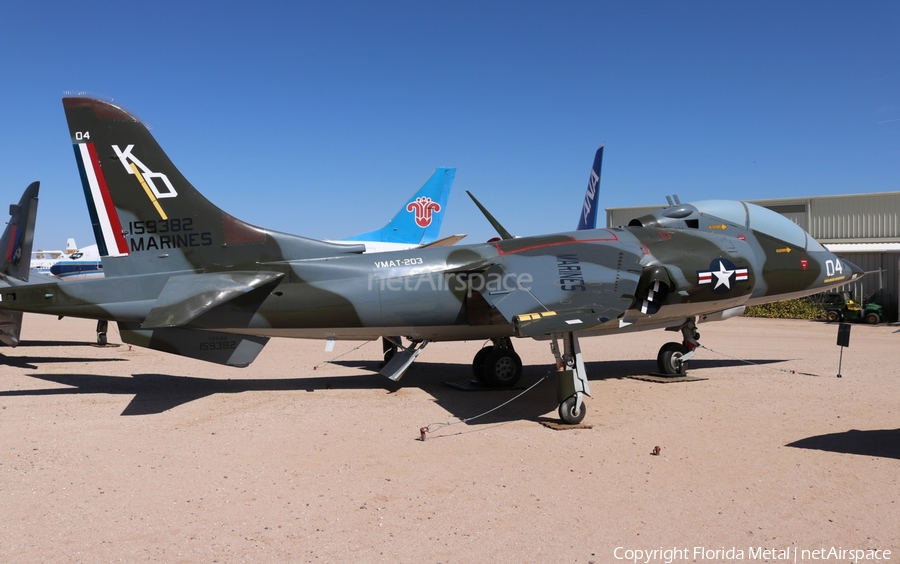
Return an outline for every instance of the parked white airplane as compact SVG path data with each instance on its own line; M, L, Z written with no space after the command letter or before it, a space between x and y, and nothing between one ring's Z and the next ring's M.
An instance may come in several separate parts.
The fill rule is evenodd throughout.
M56 250L50 251L40 250L32 252L30 267L32 271L51 276L64 280L79 280L102 277L103 273L98 247L96 244L79 249L76 244L74 238L68 238L65 252Z

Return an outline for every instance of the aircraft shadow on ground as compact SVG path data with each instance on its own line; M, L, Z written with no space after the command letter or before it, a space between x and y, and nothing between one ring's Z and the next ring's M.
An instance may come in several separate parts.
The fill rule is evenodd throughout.
M817 450L840 453L900 459L900 429L859 430L853 429L848 431L808 437L785 445L790 447Z
M431 363L419 361L412 365L402 380L402 385L420 388L433 396L438 404L449 412L453 417L466 420L474 424L494 424L517 420L545 420L547 413L555 411L558 406L553 364L524 366L521 380L514 388L503 390L465 391L446 386L445 382L469 382L474 380L470 365L458 363ZM590 382L646 375L657 370L655 360L602 361L585 363ZM691 361L691 369L744 366L745 362L727 359ZM332 364L377 372L380 366L378 361L337 361ZM486 415L480 415L512 399L535 384L534 388L510 403ZM784 361L765 359L752 361L761 365Z
M0 365L3 365L17 368L37 370L39 365L61 363L59 364L72 363L120 362L124 362L128 359L112 358L105 359L101 358L77 357L58 357L36 356L7 356L0 353Z
M0 397L24 396L96 394L117 394L134 396L121 415L142 415L159 414L179 406L214 394L259 391L320 391L328 389L382 389L391 394L402 387L417 387L433 396L438 404L450 413L450 419L461 419L480 424L500 423L516 420L538 420L557 407L555 383L551 365L526 366L519 384L514 388L502 390L464 391L448 386L444 382L467 382L473 378L469 364L418 362L410 368L400 384L375 374L381 365L376 361L342 361L332 363L337 366L366 370L373 373L359 375L345 374L279 379L218 379L156 374L136 374L129 376L114 376L87 374L25 374L31 377L69 387L32 390L0 391ZM593 380L604 380L646 374L656 369L655 361L631 360L587 363L587 370ZM50 362L88 362L95 359L44 358L12 357L20 367L36 368L35 364ZM738 361L716 360L691 363L694 368L724 367L744 364ZM484 416L480 415L510 400L532 385L534 389L512 402ZM757 363L779 362L766 359Z
M215 379L155 374L136 374L129 376L115 376L84 374L25 374L30 377L64 385L70 387L30 390L0 391L0 397L21 396L100 394L113 394L132 395L133 399L121 415L145 415L162 413L176 407L214 394L237 393L252 391L293 391L304 390L311 392L318 390L348 388L358 389L386 387L383 382L368 376L351 376L277 379Z
M38 347L85 347L100 348L102 347L95 342L87 341L57 341L35 340L28 340L22 341L17 345L17 348ZM114 347L119 345L103 345L106 347Z

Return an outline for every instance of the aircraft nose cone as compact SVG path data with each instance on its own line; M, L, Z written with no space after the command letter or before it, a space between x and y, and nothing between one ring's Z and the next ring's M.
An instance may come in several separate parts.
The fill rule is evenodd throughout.
M860 267L853 263L845 259L841 259L845 266L849 266L851 270L853 278L857 278L862 277L865 273Z

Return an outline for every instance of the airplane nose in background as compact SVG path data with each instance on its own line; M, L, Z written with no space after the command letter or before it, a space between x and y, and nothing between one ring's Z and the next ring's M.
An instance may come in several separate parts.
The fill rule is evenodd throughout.
M852 272L853 278L857 278L862 277L865 273L860 267L853 263L845 259L841 259L845 265L850 267Z

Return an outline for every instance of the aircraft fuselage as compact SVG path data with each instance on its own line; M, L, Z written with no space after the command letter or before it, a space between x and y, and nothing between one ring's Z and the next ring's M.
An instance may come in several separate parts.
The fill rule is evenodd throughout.
M527 334L498 314L497 296L569 295L581 310L591 310L591 294L602 296L618 285L625 313L584 328L587 335L680 325L686 317L703 315L765 299L774 294L793 297L816 293L850 279L851 267L829 252L798 249L782 253L783 243L754 232L744 239L701 231L647 227L624 227L512 239L485 244L254 264L253 269L284 274L275 286L258 289L194 318L188 327L259 335L307 338L366 338L402 334L412 339L445 340L475 339ZM177 271L105 279L9 287L2 290L2 309L142 323ZM643 274L658 266L663 269L671 287L653 313L641 312ZM505 266L500 271L483 268L497 263ZM619 256L618 266L609 265L609 257ZM251 267L233 267L247 272Z

